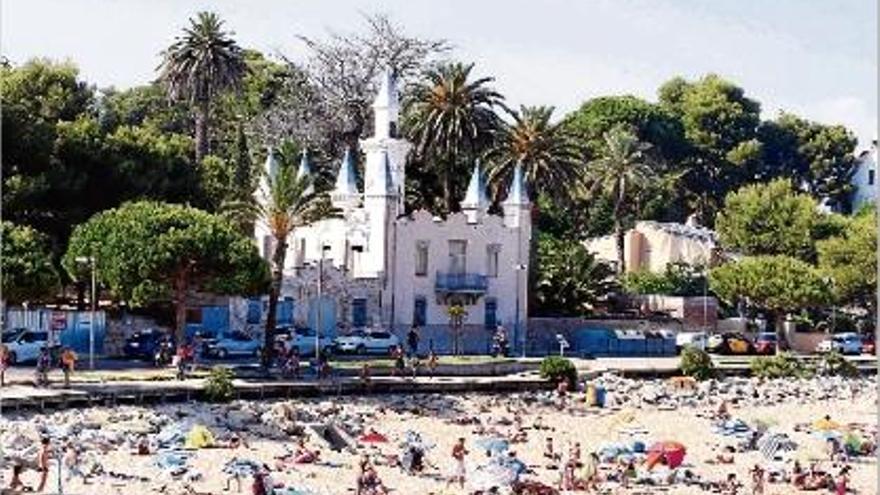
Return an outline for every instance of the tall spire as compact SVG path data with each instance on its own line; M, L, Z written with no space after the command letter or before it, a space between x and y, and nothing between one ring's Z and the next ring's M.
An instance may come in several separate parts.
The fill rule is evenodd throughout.
M307 177L313 181L314 179L312 172L311 164L307 150L303 149L301 156L300 164L297 173L297 178L302 179L303 177ZM305 195L314 194L314 185L312 182L305 191Z
M331 199L334 205L341 208L355 206L358 198L358 194L354 159L351 149L347 149L337 175L333 192L331 194Z
M463 209L470 209L479 210L487 208L489 203L486 191L486 183L480 165L479 160L475 160L474 166L465 197L461 204Z
M522 169L522 163L518 161L515 166L512 180L509 188L507 197L504 203L506 205L525 205L529 204L527 188Z
M380 82L379 89L373 104L373 108L397 108L398 104L398 97L396 79L391 69L387 67L382 73L380 77Z
M399 102L396 79L390 69L386 69L381 76L379 87L376 97L372 106L374 111L374 135L378 138L396 138L398 133L399 106Z
M384 150L379 150L379 166L373 168L372 176L366 178L366 183L365 194L368 196L380 196L384 197L391 196L396 196L397 191L394 185L388 153Z

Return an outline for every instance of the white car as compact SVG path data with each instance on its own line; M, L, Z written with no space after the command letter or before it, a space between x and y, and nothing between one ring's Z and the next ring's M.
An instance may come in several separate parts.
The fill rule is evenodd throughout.
M282 342L287 350L291 350L297 354L308 357L315 355L316 336L313 330L306 328L292 328L288 327L277 330L275 336L276 342ZM323 335L318 338L319 349L323 351L327 348L333 346L333 340Z
M400 345L400 339L395 335L387 331L380 330L368 331L363 331L359 330L345 336L337 337L334 342L335 350L340 353L350 353L361 354L372 353L389 354L395 348Z
M706 332L681 332L676 335L676 349L680 351L687 347L693 347L702 350L706 350L708 340L708 336Z
M816 350L821 353L825 353L834 351L843 354L861 354L862 342L860 336L855 333L843 333L834 335L828 337L819 343Z
M8 333L3 335L3 343L7 348L9 353L8 358L10 364L13 364L30 361L36 361L39 356L41 350L49 346L48 337L48 332L25 330L22 331Z

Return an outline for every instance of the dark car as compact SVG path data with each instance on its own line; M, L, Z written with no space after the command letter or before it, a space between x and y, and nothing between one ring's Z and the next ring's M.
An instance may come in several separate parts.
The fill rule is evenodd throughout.
M863 354L876 355L876 347L875 336L872 334L867 334L862 336L861 340L862 344L861 349Z
M778 346L777 335L773 332L764 332L757 335L754 345L755 353L762 355L770 355L775 354Z
M168 338L164 333L156 331L145 331L135 333L126 340L123 350L126 357L136 359L153 360L158 352L160 344Z

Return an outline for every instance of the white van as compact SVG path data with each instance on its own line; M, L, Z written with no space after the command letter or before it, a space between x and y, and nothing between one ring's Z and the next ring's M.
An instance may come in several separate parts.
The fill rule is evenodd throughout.
M676 349L679 354L685 347L693 347L701 350L705 350L707 346L708 336L706 332L681 332L676 335Z

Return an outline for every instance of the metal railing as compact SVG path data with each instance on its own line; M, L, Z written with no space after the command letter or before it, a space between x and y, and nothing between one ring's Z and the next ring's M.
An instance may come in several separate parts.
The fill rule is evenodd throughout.
M435 285L435 290L443 292L477 292L481 293L486 291L488 287L488 279L486 275L471 273L451 273L438 271L436 274Z

